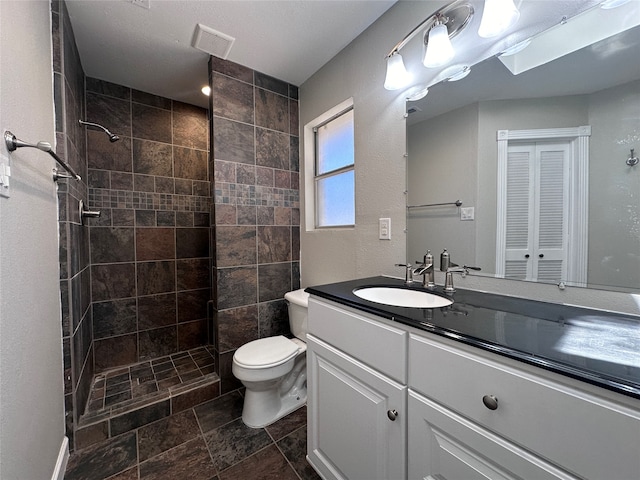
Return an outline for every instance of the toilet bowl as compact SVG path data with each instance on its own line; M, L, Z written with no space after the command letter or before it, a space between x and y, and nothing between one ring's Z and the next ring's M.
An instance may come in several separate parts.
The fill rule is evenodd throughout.
M240 347L233 356L232 373L246 387L242 418L247 426L257 428L266 426L274 422L305 404L307 395L306 380L306 343L308 294L301 289L286 294L290 326L295 338L290 339L284 336L276 336L264 338L250 342Z

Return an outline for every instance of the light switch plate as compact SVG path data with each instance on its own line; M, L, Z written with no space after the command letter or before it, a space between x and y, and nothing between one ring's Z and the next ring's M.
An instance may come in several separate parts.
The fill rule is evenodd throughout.
M461 208L460 209L460 220L463 221L467 221L474 220L474 207L463 207Z
M379 240L391 240L391 223L390 218L379 218Z

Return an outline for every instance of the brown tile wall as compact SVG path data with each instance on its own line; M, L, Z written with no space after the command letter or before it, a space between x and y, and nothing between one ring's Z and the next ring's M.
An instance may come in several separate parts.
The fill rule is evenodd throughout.
M62 339L64 370L65 413L67 432L72 450L74 445L74 426L86 402L93 373L92 324L90 302L89 240L88 229L81 224L78 209L79 200L87 202L88 197L87 188L86 145L84 131L77 121L84 116L84 75L65 3L54 0L51 4L55 112L56 132L56 153L77 171L83 180L58 180L60 285L62 317Z
M216 346L219 357L223 393L239 385L231 373L232 355L238 347L251 340L279 334L290 335L287 308L283 297L286 292L299 288L299 222L298 92L297 87L231 62L210 57L210 83L212 87L210 106L213 118L211 124L212 154L214 174L215 254L213 271L217 294L215 298L216 318Z
M89 207L102 213L100 219L90 219L90 262L95 361L95 372L167 355L208 344L209 324L207 320L207 303L211 298L211 279L210 221L211 203L208 161L208 110L88 77L86 83L87 121L103 124L120 137L120 141L111 144L104 132L87 129L87 151L89 190Z

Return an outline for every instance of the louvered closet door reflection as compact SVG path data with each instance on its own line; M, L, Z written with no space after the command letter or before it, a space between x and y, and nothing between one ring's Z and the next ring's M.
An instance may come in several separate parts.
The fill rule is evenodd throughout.
M510 145L508 149L506 195L506 235L505 276L509 278L555 282L563 281L566 277L568 192L568 170L569 146L568 142L537 143Z

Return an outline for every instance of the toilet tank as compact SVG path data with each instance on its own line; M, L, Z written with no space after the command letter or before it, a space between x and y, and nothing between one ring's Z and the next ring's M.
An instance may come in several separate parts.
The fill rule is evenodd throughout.
M290 328L293 335L301 340L306 342L307 326L308 302L309 294L303 291L305 289L299 289L285 294L286 301L287 299Z

